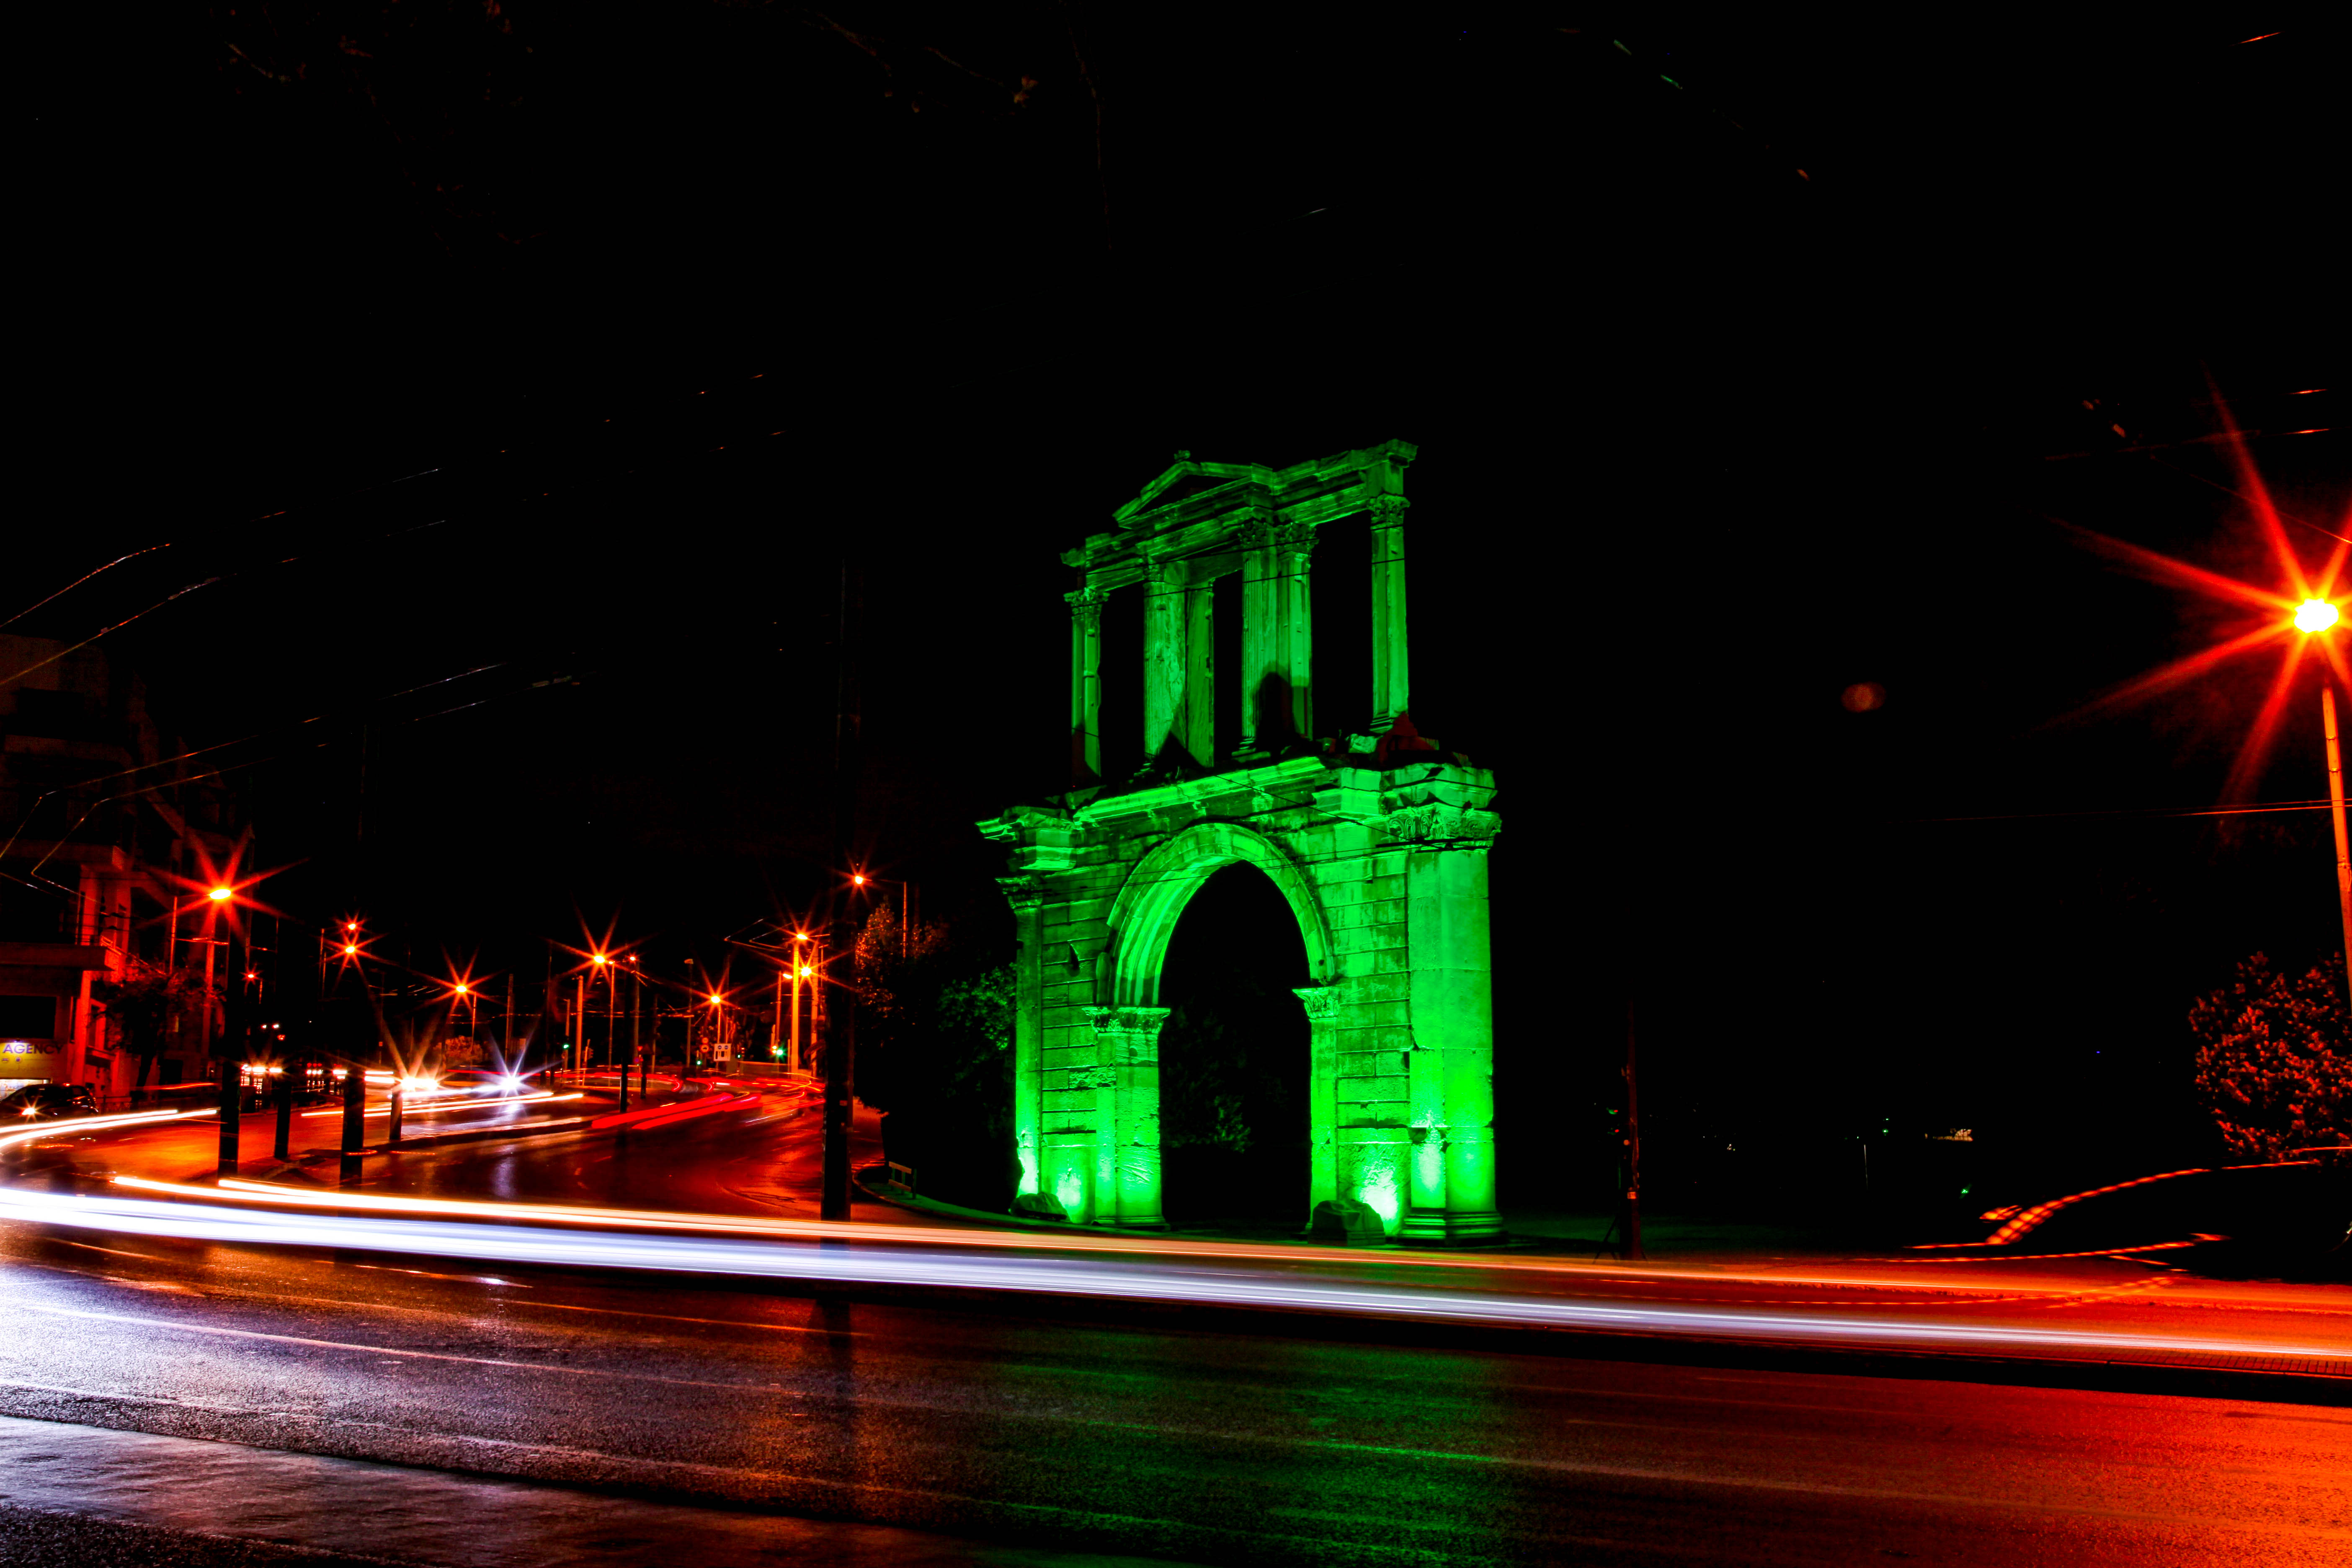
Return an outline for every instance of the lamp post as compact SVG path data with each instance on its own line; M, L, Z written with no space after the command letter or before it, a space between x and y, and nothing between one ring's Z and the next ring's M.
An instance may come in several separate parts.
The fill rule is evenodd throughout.
M2341 930L2346 944L2347 994L2352 994L2352 837L2348 837L2338 717L2334 684L2324 676L2321 691ZM2294 623L2298 631L2315 637L2336 626L2340 617L2336 604L2315 597L2305 601L2296 608Z
M633 967L628 970L632 982L631 1038L632 1053L631 1060L639 1069L639 1094L642 1101L649 1095L649 1076L650 1063L646 1057L642 1037L642 974ZM624 961L632 967L635 963L635 955L627 955Z
M782 1047L785 1070L797 1073L803 1066L802 1045L802 1001L804 984L814 978L806 945L813 940L809 932L798 930L791 934L792 946L785 951L784 967L779 975L778 996L780 1016L775 1044Z
M911 912L910 909L912 883L904 880L876 877L861 871L851 875L852 886L862 889L875 884L898 886L900 889L899 921L902 961L910 953Z
M217 1169L223 1173L235 1173L239 1164L242 1100L242 1061L236 1056L234 1041L223 1041L226 1047L213 1064L218 1079L218 1102ZM205 993L204 1044L211 1053L216 1005L212 996L216 942L207 939L205 946ZM207 930L211 927L211 911L230 902L234 890L226 885L208 889Z
M607 1006L605 1052L606 1067L617 1066L616 999L617 970L607 954L598 952L591 955L592 972L605 981L607 987ZM625 1066L621 1066L618 1095L618 1110L625 1111L628 1108L628 1075ZM584 1042L585 1020L584 988L583 994L583 1030ZM586 1055L583 1047L583 1063L584 1070Z

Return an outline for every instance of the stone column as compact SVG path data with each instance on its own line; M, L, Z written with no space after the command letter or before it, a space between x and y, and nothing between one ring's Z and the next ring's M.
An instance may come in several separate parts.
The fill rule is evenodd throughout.
M1271 519L1261 513L1241 527L1239 534L1242 556L1242 609L1241 731L1235 753L1237 758L1262 762L1280 737L1271 732L1275 726L1269 721L1266 683L1279 673L1279 647L1276 587L1277 581Z
M1402 526L1407 500L1399 495L1376 498L1370 507L1371 622L1372 631L1372 733L1384 733L1410 706L1407 637L1405 559Z
M1339 1058L1338 1017L1340 992L1337 986L1310 986L1293 989L1303 1004L1310 1028L1309 1138L1310 1187L1307 1205L1310 1224L1316 1205L1339 1197L1337 1146Z
M1412 1152L1409 1200L1400 1235L1414 1241L1455 1241L1499 1234L1493 1136L1493 1025L1486 841L1415 843L1406 858L1406 893L1411 986L1408 1011L1412 1042L1407 1065Z
M1182 734L1189 753L1201 767L1213 769L1218 762L1214 730L1215 664L1213 605L1213 575L1187 583L1184 605L1184 642L1186 664L1183 682Z
M1072 784L1074 788L1101 782L1101 751L1099 735L1101 618L1105 596L1090 586L1065 595L1072 612L1071 729Z
M1095 1208L1097 1222L1107 1219L1123 1227L1157 1228L1163 1227L1159 1035L1170 1010L1157 1006L1088 1007L1087 1011L1097 1041L1098 1148Z
M1014 985L1013 1118L1015 1150L1020 1168L1017 1193L1040 1193L1042 1174L1044 1042L1045 1038L1043 890L1023 878L1000 879L1014 915L1016 941Z
M1282 526L1276 534L1275 548L1279 581L1277 590L1278 633L1276 656L1288 692L1287 723L1294 735L1311 739L1315 733L1313 708L1311 602L1309 567L1317 533L1311 524L1292 523Z
M1185 643L1185 599L1182 566L1178 563L1150 562L1145 565L1144 683L1144 766L1150 769L1177 733L1183 711L1187 654Z

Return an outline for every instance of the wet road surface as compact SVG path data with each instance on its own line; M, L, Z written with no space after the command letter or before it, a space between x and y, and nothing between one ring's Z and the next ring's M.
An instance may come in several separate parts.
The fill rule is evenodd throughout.
M1120 1559L992 1545L882 1526L803 1520L751 1510L670 1504L564 1488L134 1432L0 1417L0 1507L68 1518L79 1530L25 1530L26 1536L57 1535L59 1563L121 1559L125 1543L114 1525L162 1562L212 1559L230 1542L272 1542L316 1552L480 1568L530 1568L548 1563L630 1564L656 1560L711 1568L757 1568L778 1562L861 1564L861 1568L951 1568L995 1564L1048 1568L1112 1568ZM9 1520L0 1515L0 1563L30 1559L33 1552L16 1549Z
M0 1342L0 1415L527 1482L672 1506L714 1507L786 1555L828 1552L805 1521L851 1521L940 1533L949 1555L992 1542L1223 1562L2315 1563L2352 1557L2352 1414L2325 1406L1635 1362L1412 1343L1333 1343L1264 1323L1248 1334L1192 1329L1183 1313L1108 1323L1040 1296L965 1297L530 1269L353 1251L319 1254L16 1225L0 1227L0 1305L18 1331ZM1285 1277L1597 1300L2077 1329L2341 1348L2352 1313L2346 1291L2208 1285L2126 1264L1962 1276L1925 1267L1838 1271L1585 1268L1528 1257L1427 1265L1396 1256L1218 1261ZM777 1097L752 1115L622 1141L567 1136L405 1151L370 1163L370 1192L423 1191L804 1218L814 1123ZM183 1126L84 1152L176 1177L208 1169L209 1130ZM959 1234L902 1223L899 1238L818 1247L833 1258L936 1245ZM252 1532L194 1488L176 1528ZM1201 1253L1148 1240L1133 1258L1200 1274ZM425 1561L473 1562L423 1536L372 1551ZM430 1531L459 1502L394 1510ZM344 1525L312 1544L353 1552ZM875 1204L858 1220L914 1218ZM1013 1237L1024 1260L1054 1256Z
M0 1348L0 1411L12 1415L929 1531L972 1539L1223 1562L1858 1562L1896 1555L1938 1563L2338 1563L2352 1550L2352 1414L2313 1406L1687 1367L1110 1327L1021 1310L982 1313L673 1284L616 1286L545 1277L499 1283L362 1261L307 1259L147 1240L110 1247L19 1233L8 1238L0 1308L20 1330Z

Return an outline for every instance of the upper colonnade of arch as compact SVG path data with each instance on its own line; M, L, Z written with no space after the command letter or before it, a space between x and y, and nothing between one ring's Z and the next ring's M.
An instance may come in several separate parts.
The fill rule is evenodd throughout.
M1102 612L1112 593L1139 585L1144 592L1142 777L1157 778L1268 760L1316 733L1310 563L1318 527L1360 513L1369 518L1371 589L1371 731L1384 733L1410 704L1402 533L1404 472L1419 450L1411 442L1393 441L1282 468L1197 460L1185 453L1114 515L1115 525L1061 556L1081 581L1066 596L1073 616L1071 718L1073 785L1107 784L1102 737ZM1217 671L1213 605L1216 584L1229 576L1240 580L1240 668ZM1239 734L1215 734L1220 680L1238 685Z

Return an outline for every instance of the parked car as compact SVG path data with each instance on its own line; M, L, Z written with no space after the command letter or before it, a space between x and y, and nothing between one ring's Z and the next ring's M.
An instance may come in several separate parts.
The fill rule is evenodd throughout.
M26 1086L0 1100L0 1124L28 1120L48 1120L98 1114L99 1106L93 1087L87 1085L46 1083Z

